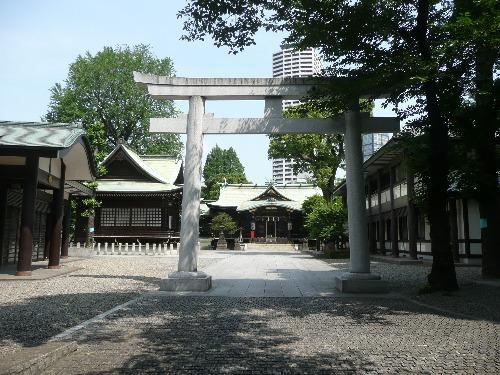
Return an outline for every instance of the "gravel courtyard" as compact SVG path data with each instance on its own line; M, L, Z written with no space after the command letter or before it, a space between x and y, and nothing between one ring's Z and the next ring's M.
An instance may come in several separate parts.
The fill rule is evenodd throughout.
M37 346L65 330L129 300L146 291L158 289L160 280L177 268L177 257L95 257L73 261L69 265L83 269L61 276L44 280L0 281L0 358L24 347ZM200 267L204 267L218 259L214 257L210 258L203 256L199 261Z
M27 347L38 346L63 331L138 296L143 296L140 300L73 334L67 339L78 342L78 350L54 363L46 370L45 374L109 374L134 373L211 374L226 373L258 374L397 373L500 373L500 288L475 284L480 278L480 267L456 267L461 290L455 293L416 294L429 271L428 265L403 265L372 263L372 270L390 282L392 294L384 296L278 297L174 296L157 292L160 280L169 272L176 269L177 257L126 257L114 256L83 259L71 262L71 266L82 267L78 271L51 279L35 281L6 281L0 283L0 359ZM206 253L199 258L199 268L220 269L242 264L242 256L249 266L241 270L241 278L256 277L254 271L268 270L257 275L275 283L297 272L290 268L295 264L298 270L310 269L316 262L321 270L327 262L335 273L348 269L345 260L315 260L309 256L288 252L274 254L258 253ZM315 274L311 271L297 273L303 277L300 284ZM324 271L316 274L327 281Z
M364 298L277 298L183 297L150 296L138 303L129 306L77 335L78 351L54 364L44 374L54 375L83 374L311 374L360 373L498 374L500 370L499 323L462 319L401 300Z

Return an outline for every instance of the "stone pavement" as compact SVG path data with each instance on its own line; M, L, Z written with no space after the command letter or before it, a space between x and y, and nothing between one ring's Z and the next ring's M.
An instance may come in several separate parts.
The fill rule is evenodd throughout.
M174 295L163 292L147 293L140 299L75 333L65 340L77 342L77 351L53 364L43 374L123 374L150 373L165 374L320 374L343 373L500 373L500 319L474 319L432 308L397 295L364 297L356 296L340 296L332 292L328 282L339 270L331 268L321 261L299 253L281 252L264 253L256 251L235 254L203 269L214 276L215 289L206 295Z
M236 297L306 297L339 295L335 288L335 276L342 273L342 271L308 255L286 250L253 250L242 252L232 252L232 256L226 258L207 267L204 271L213 277L213 288L207 293L202 295Z

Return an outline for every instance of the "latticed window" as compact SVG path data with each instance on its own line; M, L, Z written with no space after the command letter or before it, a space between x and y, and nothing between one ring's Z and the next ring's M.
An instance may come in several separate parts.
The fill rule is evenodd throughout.
M142 227L146 226L147 214L147 209L145 208L132 208L132 213L131 211L132 216L131 220L132 226L138 226Z
M147 226L154 227L160 227L161 225L161 216L162 216L161 212L161 208L147 208Z
M101 208L101 213L100 220L101 226L114 226L115 217L115 213L114 208Z
M121 226L150 227L161 227L162 215L161 208L101 208L101 226Z
M116 208L116 226L129 226L130 210L129 208Z

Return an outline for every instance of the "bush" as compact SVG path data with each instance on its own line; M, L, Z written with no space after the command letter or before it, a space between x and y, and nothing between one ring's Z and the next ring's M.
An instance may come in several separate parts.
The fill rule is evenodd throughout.
M226 213L218 213L212 220L210 227L214 234L217 235L222 231L226 235L235 233L237 229L237 226L235 222L231 217L231 216Z
M309 238L315 238L327 242L333 242L344 235L346 219L346 214L341 199L336 197L329 202L315 198L313 202L309 201L304 202L304 204L309 203L308 209L309 213L306 212L305 223L305 227L309 234Z

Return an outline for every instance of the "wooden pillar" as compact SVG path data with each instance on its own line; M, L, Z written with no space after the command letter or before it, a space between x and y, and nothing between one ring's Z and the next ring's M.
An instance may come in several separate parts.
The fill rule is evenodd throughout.
M369 250L371 254L376 253L376 249L375 236L373 225L373 210L371 198L371 182L369 176L367 179L367 188L368 192L367 196L368 200L368 221L367 219L368 225L369 246Z
M71 195L64 205L64 215L62 229L62 237L61 254L61 258L68 258L69 246L70 229L71 215Z
M61 159L61 168L59 189L55 189L53 192L53 220L54 220L51 232L51 240L49 255L49 260L48 269L55 269L60 268L61 243L61 239L63 216L64 191L65 175L65 164Z
M453 256L455 262L458 263L460 260L459 255L458 236L457 215L456 200L451 198L449 202L450 208L449 212L450 232L450 243Z
M390 227L391 235L391 251L393 257L399 257L398 238L398 225L396 213L394 205L394 195L395 175L395 171L393 167L390 167L390 197L391 219L391 229Z
M38 165L39 159L38 155L29 155L26 158L25 172L26 171L23 187L23 197L21 215L21 222L18 259L16 276L31 276L31 271L33 244L33 228L37 187L38 177Z
M0 267L3 263L4 255L4 239L6 235L5 231L5 227L7 207L7 186L3 185L0 185Z
M51 234L53 222L53 209L51 204L51 212L46 214L46 226L45 230L44 247L44 259L48 259L49 258Z
M470 232L469 222L468 203L467 198L463 198L465 199L462 199L462 204L464 232L465 251L467 259L468 258L470 258L471 253Z
M382 213L381 190L381 182L382 184L381 177L382 173L380 169L377 173L377 185L378 205L378 209L379 231L379 238L380 248L379 250L381 254L385 255L385 232L384 227L385 227Z
M412 259L417 259L417 225L416 208L414 202L414 175L407 170L407 191L408 205L407 220L408 234L409 250L409 254Z
M87 229L86 234L87 232L86 239L86 245L90 247L94 241L95 223L95 213L88 217L87 225Z

